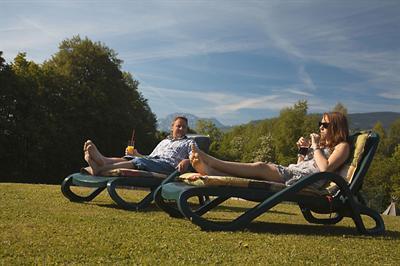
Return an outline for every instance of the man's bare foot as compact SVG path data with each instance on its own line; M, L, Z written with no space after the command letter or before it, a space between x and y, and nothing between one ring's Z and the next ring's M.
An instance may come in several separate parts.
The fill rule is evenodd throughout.
M91 140L88 140L84 143L83 150L85 153L87 150L87 146L92 143Z
M95 163L99 166L103 166L105 164L103 158L103 157L98 151L96 147L93 143L89 143L87 147L87 152L89 156L90 159L95 161Z
M88 164L89 162L90 156L88 151L86 149L84 152L84 159Z
M195 170L199 173L203 175L205 175L210 174L211 170L207 164L206 161L206 154L202 151L198 149L195 145L192 145L192 153L190 156L190 161Z
M89 167L86 167L85 170L87 170L92 176L93 174L93 176L98 174L99 167L94 160L92 160L89 156L88 165L89 163Z

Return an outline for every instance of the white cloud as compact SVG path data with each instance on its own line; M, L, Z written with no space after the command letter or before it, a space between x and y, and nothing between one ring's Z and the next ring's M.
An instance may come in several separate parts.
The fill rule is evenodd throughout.
M380 93L379 96L383 97L384 98L391 99L395 99L400 100L400 89L395 90L397 91L388 91Z

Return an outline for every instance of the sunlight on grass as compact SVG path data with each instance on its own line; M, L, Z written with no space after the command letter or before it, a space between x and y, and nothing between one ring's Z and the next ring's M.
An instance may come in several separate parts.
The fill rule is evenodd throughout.
M174 219L158 209L154 205L144 212L133 212L117 208L105 191L90 203L73 203L64 198L60 190L60 186L19 184L0 184L0 231L0 259L1 265L38 264L153 264L157 263L170 264L278 264L377 264L396 265L400 259L400 217L384 217L387 230L386 235L377 237L362 236L357 234L353 222L348 218L334 226L311 225L305 221L296 205L280 204L254 221L246 230L235 232L211 232L203 231L185 219ZM247 201L229 200L218 211L209 215L216 219L230 219L237 216L243 208L255 204ZM127 189L122 192L126 198L136 200L145 195L144 191Z

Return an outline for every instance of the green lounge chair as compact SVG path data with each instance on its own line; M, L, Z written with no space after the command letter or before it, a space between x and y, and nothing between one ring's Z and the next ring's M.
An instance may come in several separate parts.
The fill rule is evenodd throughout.
M311 175L302 179L288 187L282 184L270 182L232 177L199 177L195 180L193 176L183 175L177 178L187 182L171 182L159 187L155 193L156 204L162 209L174 217L186 217L193 223L207 230L237 230L243 228L256 218L281 202L286 201L297 203L303 215L308 222L320 224L336 224L345 217L352 218L359 233L366 234L382 234L385 230L384 223L379 213L367 207L360 193L364 177L372 160L379 141L379 136L372 132L360 132L351 136L350 141L352 145L352 153L346 163L348 167L347 174L347 181L342 176L332 173L322 172ZM230 198L240 198L260 203L256 206L247 210L233 221L217 221L205 218L203 215ZM213 199L202 206L195 208L189 204L188 200L192 197L203 197L210 195ZM374 220L376 226L367 229L361 217L363 215L368 216ZM321 180L325 180L328 185L323 188L317 189L309 186ZM327 218L318 218L312 213L334 215ZM173 202L177 203L171 206Z
M112 173L119 176L93 176L83 173L75 173L70 175L64 179L61 185L61 191L65 197L74 202L86 202L91 201L103 191L107 188L108 193L115 203L121 208L133 210L141 210L145 208L153 201L155 189L161 185L172 180L180 173L176 171L167 177L166 175L144 171L125 169L117 169ZM120 194L118 188L129 188L133 187L149 189L150 191L143 199L138 202L130 202L124 199ZM188 137L194 139L199 147L208 151L210 141L209 137L200 135L188 135ZM70 188L75 186L80 187L92 188L92 191L86 193L74 191Z

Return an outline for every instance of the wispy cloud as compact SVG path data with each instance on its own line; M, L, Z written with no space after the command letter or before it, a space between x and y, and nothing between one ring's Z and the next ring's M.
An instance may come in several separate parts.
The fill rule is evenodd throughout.
M306 71L303 65L299 69L299 77L300 79L304 84L307 89L314 91L316 90L316 88L313 81L310 76Z

